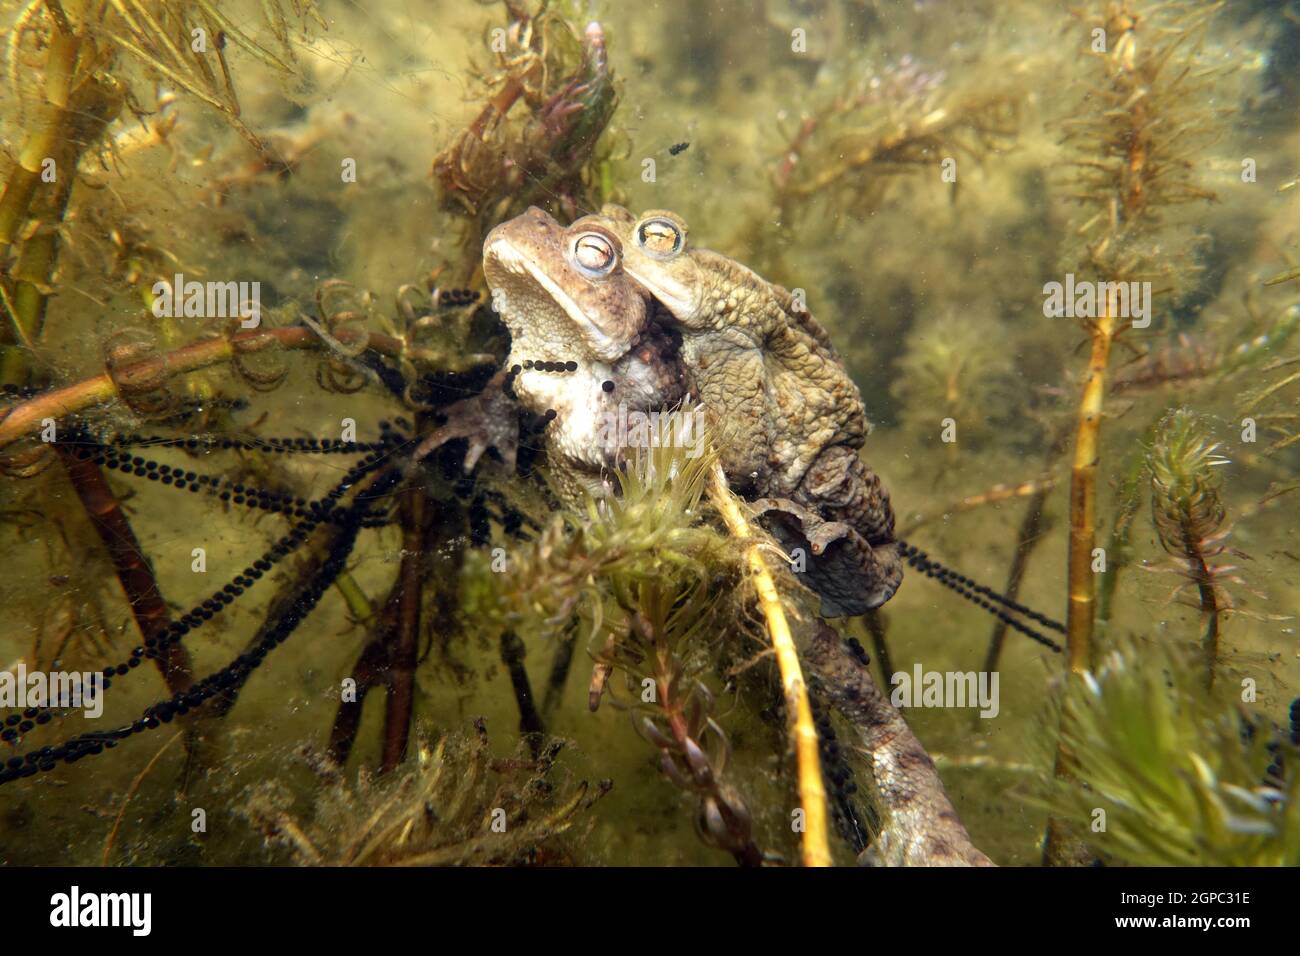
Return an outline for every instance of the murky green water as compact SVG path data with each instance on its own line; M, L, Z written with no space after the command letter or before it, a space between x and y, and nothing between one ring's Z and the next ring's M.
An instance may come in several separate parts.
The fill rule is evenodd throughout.
M1098 671L1117 648L1133 673L1187 657L1177 720L1237 720L1277 739L1272 756L1208 755L1207 793L1254 792L1270 831L1249 846L1162 801L1116 827L1199 832L1198 862L1296 862L1299 757L1264 775L1273 754L1288 754L1288 709L1300 690L1297 642L1297 313L1300 258L1299 12L1285 3L1089 4L1079 17L1042 2L791 0L613 3L348 3L224 5L219 17L182 4L138 0L134 19L69 2L64 24L43 5L0 3L12 41L0 102L0 261L9 427L0 495L0 667L85 672L126 660L142 638L113 561L55 449L77 433L375 441L384 419L427 433L450 402L479 390L508 351L506 333L489 308L479 259L486 230L536 204L565 223L606 201L683 216L691 239L802 295L843 356L874 427L861 454L891 491L899 535L984 585L1005 592L1019 550L1018 601L1057 621L1096 617L1083 665ZM465 610L465 593L483 583L494 546L519 555L511 512L545 526L555 509L540 493L540 433L531 434L515 476L489 455L474 482L457 475L459 444L430 467L404 466L389 525L361 530L344 577L248 678L226 716L171 722L83 760L0 786L0 861L16 864L341 862L381 798L349 791L391 738L383 685L369 693L348 764L322 779L316 768L365 647L399 628L405 539L396 501L426 495L413 705L427 764L400 772L427 780L444 734L443 773L482 784L437 798L449 821L431 845L460 846L493 831L494 809L505 807L517 843L435 861L728 866L733 857L700 841L691 822L699 800L660 772L656 752L616 706L586 707L592 663L613 624L580 605L574 626L536 619L523 628L526 673L547 734L570 741L548 773L519 742L520 711L496 625ZM224 479L227 498L106 469L114 512L127 520L173 620L231 580L287 530L284 516L239 506L234 484L313 501L329 493L356 457L207 447L122 449L169 467ZM1000 650L997 716L952 704L903 708L975 844L999 864L1038 864L1048 813L1036 797L1051 778L1067 656L1011 631ZM776 671L757 612L747 626L711 633L681 651L716 696L713 713L731 743L727 779L748 805L756 843L773 861L798 862L796 762L788 748ZM986 671L995 618L914 571L881 613L893 673ZM316 573L327 541L321 532L185 638L197 677L229 665ZM304 313L339 341L321 351L312 332L263 341L232 318L156 314L154 288L180 272L188 281L259 282L262 329L290 330ZM102 719L60 716L0 748L6 758L131 721L169 693L149 661L110 687ZM1127 314L1050 315L1051 283L1135 282ZM1156 747L1141 780L1097 782L1100 806L1187 776ZM1093 471L1076 452L1091 358L1103 405ZM1093 830L1088 845L1109 862L1168 862ZM1174 442L1169 411L1191 410L1202 458ZM431 302L430 288L483 292L480 307ZM1183 478L1162 496L1157 465L1182 449ZM361 331L389 338L371 361L346 348ZM869 648L881 682L879 653L862 619L835 622ZM853 838L831 825L834 861L853 862ZM860 811L871 802L865 762L851 758ZM285 841L286 819L300 822L318 856ZM480 717L496 763L465 745ZM795 618L816 606L787 581ZM573 667L548 693L568 641ZM1071 527L1087 568L1068 568ZM1096 491L1090 522L1077 509L1086 486ZM1067 608L1081 587L1103 603Z

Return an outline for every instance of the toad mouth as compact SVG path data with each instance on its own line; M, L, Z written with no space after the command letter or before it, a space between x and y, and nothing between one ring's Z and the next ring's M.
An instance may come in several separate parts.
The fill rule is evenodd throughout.
M494 240L488 247L488 257L504 270L512 275L528 279L541 288L547 298L558 305L567 317L580 331L599 357L608 360L616 359L624 350L624 345L614 340L597 325L565 290L518 249L505 238Z

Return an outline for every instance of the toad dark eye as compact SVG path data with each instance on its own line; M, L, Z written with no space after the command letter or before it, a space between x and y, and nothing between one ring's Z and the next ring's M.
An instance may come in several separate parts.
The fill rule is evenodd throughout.
M637 226L636 233L638 245L648 254L656 258L670 258L682 250L684 236L680 228L673 222L665 218L653 218L644 221Z
M594 277L604 276L612 271L617 263L617 253L613 244L609 238L599 233L592 232L579 235L574 241L572 248L573 259L581 270Z

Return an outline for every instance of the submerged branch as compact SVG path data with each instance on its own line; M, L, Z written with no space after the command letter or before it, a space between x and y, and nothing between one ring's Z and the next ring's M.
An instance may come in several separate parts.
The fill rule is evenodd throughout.
M86 514L106 548L144 642L159 638L172 621L155 577L127 517L98 464L91 459L80 455L71 447L60 446L59 450L70 481L85 509ZM188 689L193 681L191 662L187 650L178 644L167 644L165 655L154 660L170 692L177 693Z
M285 349L317 349L329 347L311 329L302 326L242 332L228 337L204 339L160 356L116 370L117 380L162 380L232 361L241 350L251 350L268 340ZM113 404L120 399L119 387L113 374L105 373L74 384L42 393L13 407L0 422L0 448L41 429L43 420L49 418L57 421L97 406ZM394 357L403 353L403 342L396 337L345 329L337 336L345 343L357 344L364 341L366 348L383 355Z
M993 866L992 860L974 846L948 798L932 759L901 716L874 682L865 663L853 656L838 632L818 621L804 655L820 690L853 726L858 736L859 751L870 763L872 783L870 800L882 823L872 845L859 858L861 862L892 866Z

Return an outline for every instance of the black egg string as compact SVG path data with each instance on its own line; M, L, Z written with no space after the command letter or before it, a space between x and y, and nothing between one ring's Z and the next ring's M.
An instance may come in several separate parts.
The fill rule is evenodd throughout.
M449 288L447 289L436 289L432 295L432 301L435 308L440 307L456 308L477 303L482 299L479 292L470 289L460 288Z
M280 560L297 550L318 525L324 523L349 524L355 521L362 527L373 527L387 523L386 516L376 514L368 508L336 511L337 502L358 481L382 465L398 442L407 440L384 423L380 427L385 439L374 444L375 450L357 462L325 496L309 503L301 522L280 538L239 574L203 601L133 650L127 660L103 668L104 688L109 688L112 677L125 675L140 665L141 660L162 657L170 646L177 644L191 631L196 629L238 598ZM11 743L37 725L48 723L58 709L29 707L20 714L6 715L0 740ZM84 446L77 448L77 454L87 454L89 450Z
M160 726L200 706L219 693L239 688L272 651L289 637L310 613L344 569L362 528L366 506L360 501L344 510L356 519L345 523L324 560L292 602L270 618L262 639L252 649L241 654L230 664L200 680L190 687L150 706L133 722L113 730L77 735L59 744L9 758L0 772L0 784L52 770L59 761L71 764L85 757L99 754L131 736ZM380 497L389 493L401 479L400 468L391 468L378 477L365 497ZM370 462L371 471L380 463Z
M188 450L245 450L269 453L308 454L341 454L385 452L405 438L388 422L380 421L380 440L373 442L361 442L311 438L259 438L251 439L216 437L181 438L160 436L123 435L101 443L80 434L75 440L77 454L116 471L157 482L163 486L197 493L201 491L224 502L294 518L310 518L320 509L321 502L260 489L227 479L167 465L143 457L121 454L118 449L130 447L182 448ZM386 523L382 515L366 518L366 528ZM324 520L335 521L335 517L327 516Z
M1280 790L1284 784L1290 751L1281 745L1281 741L1276 738L1266 747L1273 757L1265 774L1265 783ZM1284 738L1293 748L1300 748L1300 695L1291 702L1288 712L1288 725L1283 732ZM1253 725L1247 725L1253 732Z
M855 854L862 852L869 843L869 829L858 810L854 798L858 790L845 748L841 746L831 719L830 708L822 706L820 695L811 695L809 701L818 737L818 747L822 762L823 776L828 786L833 816L841 833L851 844Z
M566 374L576 372L579 368L577 361L560 361L524 360L522 364L515 364L511 369L512 376L517 375L524 370L530 370L558 374Z
M82 446L75 453L102 466L130 475L156 481L163 486L196 493L202 492L223 502L293 518L312 518L319 513L323 502L260 489L224 478L177 468L138 456L120 455L114 449L106 447L95 448ZM387 519L379 516L367 518L367 527L387 523ZM342 519L327 512L320 519L331 523Z
M348 487L383 461L377 454L374 460L363 460L319 503L319 507L305 520L279 539L256 560L210 597L173 622L159 635L149 638L144 645L136 647L127 661L103 668L106 687L113 676L122 676L139 665L141 659L161 657L170 645L178 643L189 632L200 626L241 595L277 563L304 543L308 535L316 526L332 517L335 504ZM31 729L31 722L46 723L53 709L27 708L22 716L10 715L6 718L7 731L0 732L0 740L13 740L17 735L7 729L16 728L20 734Z
M1055 631L1066 633L1065 625L1052 619L989 588L979 584L968 577L935 561L919 548L905 541L898 541L900 554L916 567L924 571L923 564L932 569L936 575L950 578L978 593L982 594Z
M904 541L898 541L899 553L910 565L988 612L1009 626L1058 653L1063 649L1059 644L1040 632L1026 625L996 605L999 604L1055 631L1065 633L1065 626L961 574L934 561L922 550Z
M495 489L485 488L479 491L474 503L487 511L486 504L490 503L496 507L496 512L489 512L502 526L504 532L511 538L518 538L520 529L526 526L538 535L545 530L543 524L514 506L506 495Z
M1262 782L1265 786L1275 789L1283 789L1285 785L1287 764L1296 747L1300 745L1300 697L1295 697L1289 707L1287 728L1280 727L1265 715L1241 716L1239 724L1241 741L1247 748L1251 747L1261 733L1268 736L1263 745L1270 758L1270 762L1263 775Z
M579 366L576 361L555 362L526 360L521 364L514 364L507 373L507 383L512 385L514 379L525 370L530 370L561 374L569 374L577 371ZM604 380L601 384L602 390L607 393L612 393L615 389L615 382L611 380Z
M34 386L26 386L9 383L0 384L0 397L17 400L25 400L33 397L41 392L41 388Z
M244 450L271 453L302 454L306 453L325 454L346 454L382 451L391 446L392 442L387 433L397 434L388 422L380 422L381 440L374 442L361 442L301 437L281 438L182 437L123 435L97 444L115 448L143 447L182 448L189 450Z

